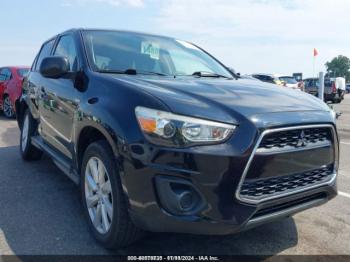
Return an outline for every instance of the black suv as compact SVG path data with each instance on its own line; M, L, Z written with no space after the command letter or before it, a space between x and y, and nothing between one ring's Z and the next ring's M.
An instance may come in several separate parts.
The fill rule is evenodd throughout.
M111 248L126 245L136 240L146 231L204 234L228 234L290 216L297 212L325 203L336 195L336 182L338 163L338 141L334 115L327 105L310 95L287 89L276 89L273 85L239 78L208 53L193 44L177 39L146 34L120 31L73 29L58 35L44 43L23 85L23 96L15 106L21 131L20 150L23 160L38 160L44 152L50 155L59 168L75 182L80 185L83 205L89 225L94 235L104 246Z

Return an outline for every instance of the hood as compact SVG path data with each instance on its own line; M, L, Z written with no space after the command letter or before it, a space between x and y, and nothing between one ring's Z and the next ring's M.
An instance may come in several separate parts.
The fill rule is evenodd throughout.
M327 105L313 96L303 92L262 82L245 79L231 80L223 79L201 78L186 77L178 78L133 76L117 76L119 81L128 82L128 84L133 84L161 100L172 112L182 114L221 120L227 122L232 122L232 120L228 115L236 114L249 118L258 114L274 113L279 112L324 111L330 111Z

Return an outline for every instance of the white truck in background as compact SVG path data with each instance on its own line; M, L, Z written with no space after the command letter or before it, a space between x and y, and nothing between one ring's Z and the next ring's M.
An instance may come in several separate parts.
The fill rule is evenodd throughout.
M346 81L344 77L337 77L336 79L335 77L335 82L336 88L344 91L346 90Z
M343 77L338 77L334 79L335 86L338 93L339 99L342 100L344 99L344 97L346 90L346 79Z

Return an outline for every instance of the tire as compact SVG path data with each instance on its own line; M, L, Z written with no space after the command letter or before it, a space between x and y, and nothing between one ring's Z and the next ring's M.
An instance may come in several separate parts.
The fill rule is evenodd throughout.
M32 145L31 141L31 137L35 134L37 127L37 123L33 118L29 110L27 109L24 114L23 121L21 125L20 147L20 152L23 160L27 161L31 161L38 160L40 159L43 153L41 150Z
M7 95L5 95L3 99L3 113L6 118L13 119L15 116L15 112L14 112L12 103L10 97Z
M133 224L129 216L128 209L121 183L117 167L113 157L114 155L109 145L106 141L101 140L93 143L87 148L84 154L81 171L81 192L84 211L87 220L91 231L94 236L100 244L109 249L114 249L126 246L134 242L143 236L143 232ZM99 176L95 174L102 174L101 169L105 175Z

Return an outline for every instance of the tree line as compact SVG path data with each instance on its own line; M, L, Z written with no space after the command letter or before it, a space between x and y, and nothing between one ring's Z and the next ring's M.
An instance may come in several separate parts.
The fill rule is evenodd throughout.
M348 57L341 55L340 55L330 60L332 61L327 62L325 65L327 69L327 76L330 77L344 77L346 78L346 82L350 82L350 60Z

